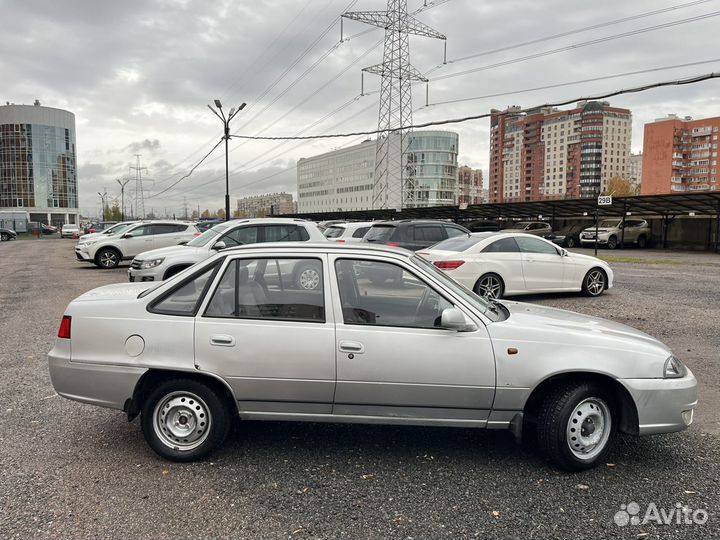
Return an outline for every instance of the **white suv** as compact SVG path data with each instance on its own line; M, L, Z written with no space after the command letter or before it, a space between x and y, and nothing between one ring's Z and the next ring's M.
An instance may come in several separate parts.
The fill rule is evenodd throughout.
M119 234L125 230L131 225L138 223L138 221L129 221L115 224L104 230L97 232L85 234L81 235L78 239L78 244L83 244L92 240L96 240L107 236Z
M74 250L79 261L91 262L102 268L108 269L117 267L124 260L130 260L139 253L152 249L171 246L190 241L201 234L194 223L168 220L162 221L141 222L130 226L118 234L108 236L90 240L82 244L78 244Z
M195 264L206 259L222 249L248 244L274 242L301 241L324 241L324 236L315 223L299 219L283 218L259 218L228 221L216 225L185 245L152 250L141 253L134 258L128 273L130 282L139 281L162 281ZM295 280L307 279L299 269Z

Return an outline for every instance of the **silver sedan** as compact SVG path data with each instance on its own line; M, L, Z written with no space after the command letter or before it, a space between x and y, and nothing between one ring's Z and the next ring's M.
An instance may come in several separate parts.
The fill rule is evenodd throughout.
M189 461L205 457L223 442L234 419L403 424L509 429L519 438L528 438L555 464L569 470L585 469L603 461L618 431L638 435L684 430L692 421L697 401L695 377L671 351L657 339L621 324L565 311L506 301L487 301L465 288L419 256L396 248L355 245L285 243L246 246L227 250L151 287L146 283L108 285L88 292L68 305L49 359L50 374L57 393L72 400L123 410L131 420L140 414L144 438L157 453L170 460ZM288 269L298 264L312 264L318 273L319 285L311 290L295 287ZM395 276L393 280L375 284L366 277L368 268Z

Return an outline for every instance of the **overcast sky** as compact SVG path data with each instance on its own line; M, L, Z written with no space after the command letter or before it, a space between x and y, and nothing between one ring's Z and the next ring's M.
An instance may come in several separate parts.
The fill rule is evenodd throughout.
M351 11L384 9L383 0L347 0L0 0L4 28L0 34L0 100L20 104L39 99L43 105L70 110L76 114L80 204L83 213L94 213L99 205L98 191L120 194L115 178L128 178L137 153L148 172L146 209L182 213L182 206L217 209L224 206L224 155L220 146L195 173L161 196L151 197L184 175L221 137L221 125L205 106L220 97L226 110L244 101L249 105L234 119L232 133L288 135L375 129L377 125L377 93L360 97L360 68L382 61L382 30L376 29L339 44L340 24L332 22L349 6ZM416 17L447 36L448 65L442 65L442 41L419 37L411 38L411 63L429 77L430 107L425 107L425 85L414 89L414 122L465 116L515 104L529 106L719 70L718 33L720 17L715 16L515 62L433 82L434 78L689 18L720 14L720 0L650 0L587 2L572 0L438 0ZM284 190L296 192L295 160L362 140L354 138L303 143L230 141L230 183L233 208L237 197ZM720 115L720 81L715 81L613 98L611 104L632 109L634 123L632 149L641 151L643 123L670 113L699 117ZM481 120L448 127L460 134L460 163L487 170L489 121ZM718 58L715 62L547 89L446 104L433 104ZM579 32L571 31L674 6L679 9ZM344 21L346 38L369 28L358 22ZM365 77L366 93L378 89L379 79L371 75ZM567 35L519 47L507 47L562 33ZM408 0L409 12L423 6L423 0ZM330 29L302 59L302 52Z

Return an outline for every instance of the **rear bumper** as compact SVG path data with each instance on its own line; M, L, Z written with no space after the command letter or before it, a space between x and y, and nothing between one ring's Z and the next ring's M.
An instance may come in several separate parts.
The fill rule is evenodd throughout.
M148 369L128 366L124 367L118 366L93 364L70 362L70 345L68 341L58 339L55 346L48 354L49 370L52 384L58 394L69 399L80 402L124 411L125 404L131 399L138 380Z
M675 379L625 379L621 380L631 395L637 407L640 435L666 433L684 430L692 423L694 411L697 405L697 382L693 374L688 369L688 375L684 377Z

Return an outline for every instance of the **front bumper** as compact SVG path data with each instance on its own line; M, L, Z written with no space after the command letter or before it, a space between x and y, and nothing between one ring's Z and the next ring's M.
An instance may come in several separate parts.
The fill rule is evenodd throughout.
M87 251L82 249L78 247L75 248L75 253L78 260L88 262L92 262L92 259Z
M139 269L131 267L128 271L128 278L129 282L145 282L162 281L162 274L163 270L157 267L149 269Z
M637 408L639 424L639 435L674 432L684 430L692 423L694 410L697 405L697 381L689 369L685 377L673 379L622 379L621 381L632 396Z
M594 245L595 243L595 238L589 238L582 236L580 236L580 243L583 244L590 244ZM609 236L598 236L597 244L601 245L606 245L608 242Z

